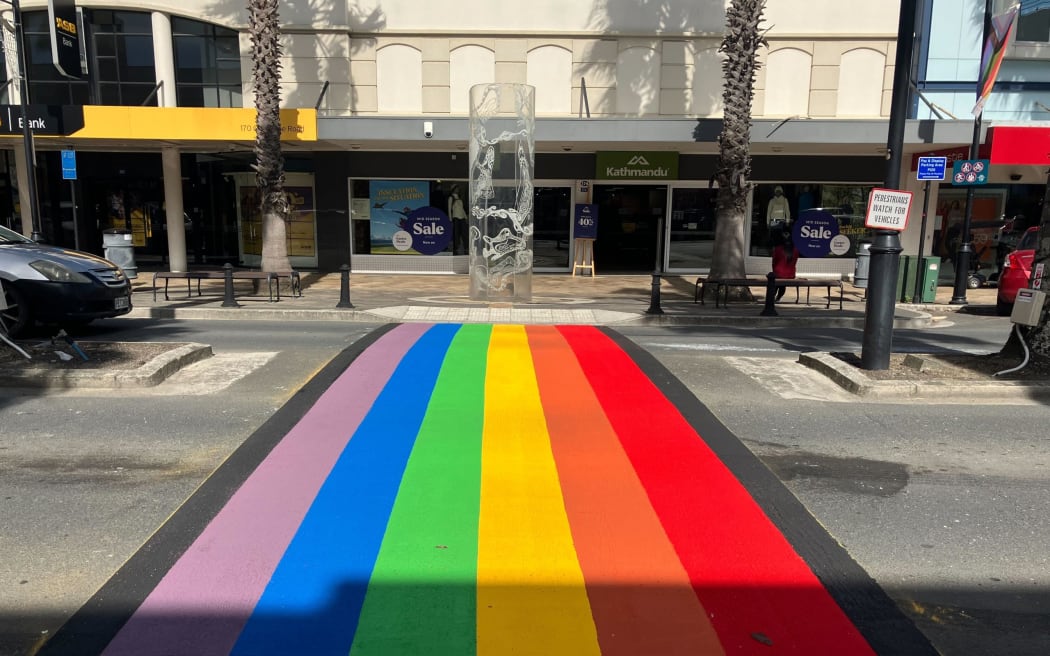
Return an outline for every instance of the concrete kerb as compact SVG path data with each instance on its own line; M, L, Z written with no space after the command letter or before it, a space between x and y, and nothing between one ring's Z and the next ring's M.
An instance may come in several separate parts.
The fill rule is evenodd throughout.
M60 389L86 388L101 389L114 389L156 386L182 368L213 356L212 346L197 343L186 343L158 355L136 368L111 371L103 371L87 369L54 370L30 367L6 371L0 386L9 387Z
M907 381L877 380L867 376L864 372L829 353L801 353L797 362L822 374L848 392L870 399L883 400L912 400L918 398L952 398L957 400L976 399L984 400L1013 399L1023 396L1042 399L1050 397L1050 385L1017 381L961 381L953 380Z

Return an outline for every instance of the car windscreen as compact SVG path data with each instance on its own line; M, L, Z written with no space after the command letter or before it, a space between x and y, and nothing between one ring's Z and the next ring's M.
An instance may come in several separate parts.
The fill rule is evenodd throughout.
M1028 230L1017 244L1017 250L1034 250L1036 246L1038 237L1038 230Z
M0 244L9 243L31 243L31 241L20 234L4 227L0 225Z

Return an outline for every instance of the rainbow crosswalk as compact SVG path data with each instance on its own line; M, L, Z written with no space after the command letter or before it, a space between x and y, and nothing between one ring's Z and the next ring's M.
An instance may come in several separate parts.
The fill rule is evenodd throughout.
M227 655L528 655L873 654L872 648L796 550L689 422L614 339L595 327L406 324L391 329L356 358L257 467L163 577L105 649L106 656L157 654Z

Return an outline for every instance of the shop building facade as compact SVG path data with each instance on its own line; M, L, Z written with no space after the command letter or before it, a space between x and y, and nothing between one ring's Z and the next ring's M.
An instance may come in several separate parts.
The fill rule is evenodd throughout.
M466 272L467 258L455 241L435 256L392 252L384 244L378 194L400 186L411 201L453 212L455 193L466 193L468 165L468 90L477 83L528 83L536 88L535 267L541 271L569 271L573 258L572 216L579 203L598 206L597 272L649 272L660 247L666 271L703 273L709 266L714 235L712 178L722 111L720 58L725 0L677 0L662 13L627 10L618 3L538 1L524 7L477 0L355 2L329 0L319 3L283 2L282 101L291 214L288 246L294 266L331 272L348 262L354 271ZM120 226L132 231L138 255L174 268L228 261L248 266L258 262L259 228L252 171L252 106L247 18L243 0L120 1L79 3L84 41L83 81L69 82L53 71L46 46L46 3L23 0L31 103L83 106L85 127L67 134L36 139L44 237L54 243L100 252L102 230ZM775 214L793 222L803 211L821 208L830 213L851 247L803 261L800 271L851 273L868 191L883 182L898 5L836 0L782 0L766 10L768 48L762 51L754 105L752 222L747 245L749 271L767 271ZM26 169L16 135L7 135L0 170L0 221L30 232L24 207ZM904 146L908 155L968 144L971 127L967 121L912 120ZM79 166L76 184L62 180L59 155L74 148ZM7 79L14 79L13 37L6 34ZM5 87L3 102L14 103L18 82ZM904 241L918 243L917 219Z

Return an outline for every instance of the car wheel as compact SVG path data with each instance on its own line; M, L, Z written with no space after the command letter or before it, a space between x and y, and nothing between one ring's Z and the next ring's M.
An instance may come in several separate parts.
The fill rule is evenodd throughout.
M0 310L0 324L5 332L12 337L18 337L31 323L30 310L25 301L24 295L9 283L2 285L3 292L7 308Z
M983 286L984 282L983 278L975 275L968 276L967 285L968 289L977 289Z
M997 299L996 308L996 312L998 316L1008 316L1012 314L1013 304Z

